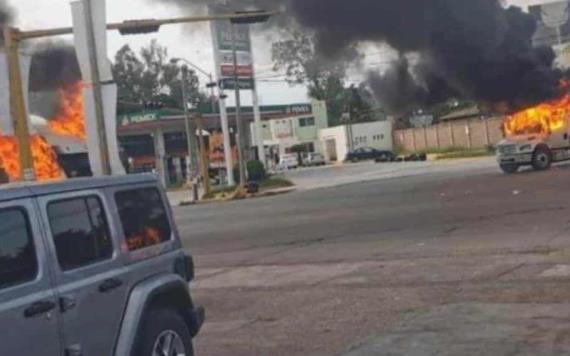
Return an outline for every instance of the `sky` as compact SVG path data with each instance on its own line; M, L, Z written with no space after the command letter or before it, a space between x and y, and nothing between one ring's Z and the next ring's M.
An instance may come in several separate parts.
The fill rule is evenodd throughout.
M170 56L184 58L198 65L208 72L214 72L213 53L209 23L200 24L165 26L157 34L130 36L121 36L117 31L109 32L108 41L108 51L111 58L124 44L128 44L136 50L155 39L168 48ZM254 31L253 42L254 55L257 77L269 80L258 83L260 101L261 105L269 105L299 103L307 102L306 89L302 86L291 87L286 83L272 77L277 74L271 70L270 46L265 36ZM16 25L23 30L71 26L71 11L68 0L8 0L9 4L16 10ZM181 17L189 14L174 6L161 4L157 2L152 3L146 0L107 0L107 12L108 22L118 22L130 19ZM366 65L371 68L381 68L392 54L381 48L367 49ZM510 5L515 5L525 7L532 4L552 2L552 0L504 0ZM349 74L349 82L356 82L363 79L361 72L354 70ZM243 101L245 105L251 104L251 96L245 91ZM233 105L233 97L228 98L228 105Z

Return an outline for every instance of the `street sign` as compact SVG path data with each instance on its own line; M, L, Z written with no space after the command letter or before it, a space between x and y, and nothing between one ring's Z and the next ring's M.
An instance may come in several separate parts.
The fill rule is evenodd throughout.
M215 25L218 44L218 49L224 51L233 51L232 36L232 32L231 25L229 21L218 21ZM249 27L247 26L234 26L234 35L236 47L237 51L251 52L251 45Z
M238 78L239 88L241 90L253 90L254 88L254 82L253 78L240 78L239 80ZM230 90L235 90L235 79L233 78L225 78L221 80L220 79L220 84L219 84L221 89Z
M212 23L212 31L217 75L222 89L235 90L235 79L236 71L239 78L238 83L239 90L254 90L254 70L252 56L251 52L252 48L249 27L246 25L233 25L228 21L216 21ZM232 9L228 6L220 5L210 5L209 10L212 15L231 13ZM234 42L236 50L234 59ZM235 64L236 60L237 58L237 67Z
M251 78L253 75L253 67L251 66L239 66L238 64L237 69L237 73L238 77L244 77ZM221 72L223 77L233 77L235 76L235 72L234 67L233 65L222 65L221 68Z

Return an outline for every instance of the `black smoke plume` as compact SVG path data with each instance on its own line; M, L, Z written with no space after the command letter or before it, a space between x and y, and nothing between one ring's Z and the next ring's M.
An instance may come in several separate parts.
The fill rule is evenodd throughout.
M0 45L2 45L4 41L3 34L3 29L11 24L13 19L13 11L12 9L5 0L0 0Z
M346 47L367 41L387 43L403 57L413 52L420 57L419 66L398 61L384 73L373 73L370 77L370 84L384 104L396 111L401 111L412 105L428 105L432 101L452 94L494 105L499 103L513 110L529 106L560 95L559 82L563 74L553 66L555 56L552 48L533 48L532 38L537 26L535 18L516 7L503 8L498 0L281 0L252 1L229 1L247 6L253 3L266 9L274 7L285 9L290 19L315 34L319 49L323 55L334 57ZM204 4L212 2L207 0L155 0L164 3L193 4Z
M37 45L33 50L30 74L30 91L34 92L43 91L52 91L81 80L81 74L77 57L73 46L65 42L45 42Z
M334 0L307 1L303 0L289 0L289 8L301 24L315 31L321 51L333 55L342 47L355 42L370 41L385 42L402 54L414 52L419 53L421 66L414 77L407 75L401 63L397 63L384 74L371 75L371 85L379 96L391 87L400 91L395 95L390 95L390 101L384 103L396 110L404 109L410 104L428 104L436 98L455 93L464 97L491 104L503 103L513 110L524 107L558 96L561 72L553 68L554 52L549 48L533 48L532 39L537 27L535 18L516 7L505 9L495 0ZM415 103L400 99L400 97L417 99Z

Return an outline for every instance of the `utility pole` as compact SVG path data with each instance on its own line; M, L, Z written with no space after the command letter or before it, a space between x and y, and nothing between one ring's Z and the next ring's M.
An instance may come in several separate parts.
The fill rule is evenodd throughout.
M182 71L182 83L183 105L185 120L185 126L188 154L188 158L186 163L187 173L187 184L192 189L194 201L198 201L199 199L197 188L193 178L194 172L197 166L196 127L191 121L188 106L188 95L186 85L188 70L187 66L183 65L181 69Z
M204 128L203 121L201 115L197 119L197 124L199 135L200 161L203 181L204 193L206 195L210 194L211 188L210 184L209 167L209 162L203 135L203 126Z
M237 48L235 34L235 30L233 22L230 23L232 43L233 63L234 68L233 72L234 76L235 102L236 100L235 113L237 133L238 159L240 186L244 187L246 183L246 169L244 159L244 139L245 137L240 115L241 107L241 102L239 82L238 69Z
M267 162L264 141L263 133L264 133L260 110L259 97L257 89L257 83L255 78L253 82L252 96L252 100L254 115L254 120L255 132L257 140L257 146L258 158L261 163L267 168ZM252 58L252 67L255 62L252 49L250 54Z
M98 138L100 145L100 151L102 171L103 175L111 175L112 170L111 170L109 150L108 148L107 135L101 83L100 78L99 65L97 55L95 32L92 13L92 0L84 0L85 19L87 26L87 37L89 54L89 58L91 70L91 83L93 90L95 109L95 115L98 134Z
M28 118L23 90L19 53L20 33L17 29L8 27L4 31L4 35L7 57L9 73L10 105L10 111L14 126L15 135L18 142L18 147L21 169L21 178L26 181L31 181L35 180L35 174L32 154L29 136Z

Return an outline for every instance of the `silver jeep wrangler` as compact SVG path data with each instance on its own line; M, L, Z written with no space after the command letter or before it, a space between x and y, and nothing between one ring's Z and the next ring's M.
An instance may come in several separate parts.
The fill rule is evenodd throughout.
M193 355L192 338L198 334L204 320L204 309L194 305L189 292L189 283L195 274L192 259L184 253L167 199L156 179L150 175L71 180L59 183L20 185L8 185L0 188L0 355L43 356L124 356Z

